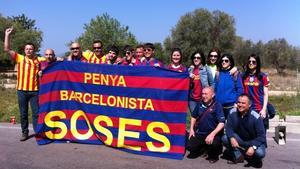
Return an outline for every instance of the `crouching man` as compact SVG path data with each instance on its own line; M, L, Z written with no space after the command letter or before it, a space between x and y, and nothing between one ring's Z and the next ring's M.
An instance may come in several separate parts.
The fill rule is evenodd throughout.
M225 118L221 104L215 101L214 97L215 95L214 91L212 87L207 87L202 90L202 103L198 104L192 113L189 140L187 145L187 149L191 153L186 157L191 158L195 158L201 155L201 156L205 157L207 151L207 159L211 163L217 162L222 151L222 145L221 138L223 134L223 130L224 126Z
M233 160L227 162L230 164L240 163L244 162L244 156L249 160L249 165L260 167L262 166L262 159L265 155L266 141L266 136L263 121L258 113L250 109L251 105L251 102L248 95L242 94L238 99L237 105L237 109L233 109L228 116L227 122L225 127L226 135L223 136L222 140L224 144L229 150L233 156Z

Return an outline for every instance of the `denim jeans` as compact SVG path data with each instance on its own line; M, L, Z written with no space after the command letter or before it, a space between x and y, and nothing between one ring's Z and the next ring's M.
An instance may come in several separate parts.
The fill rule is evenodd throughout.
M231 144L229 139L225 134L222 138L222 141L225 147L227 147L231 152L232 150L233 156L234 154L234 159L238 158L240 155L245 154L245 153L251 145L248 144L244 141L236 134L234 134L234 138L236 139L238 143L241 148L235 148L231 147ZM258 146L254 154L254 158L261 159L265 157L265 150L266 148L264 144L263 144L259 146Z
M20 114L21 124L22 132L23 134L27 134L29 133L28 126L28 104L29 102L31 107L32 113L32 120L34 132L36 127L38 118L38 112L39 108L38 101L38 91L25 91L19 90L17 91L18 99Z

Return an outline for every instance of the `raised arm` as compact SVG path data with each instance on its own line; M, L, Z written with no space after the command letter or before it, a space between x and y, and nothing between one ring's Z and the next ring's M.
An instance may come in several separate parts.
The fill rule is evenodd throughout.
M13 29L13 27L9 27L11 28L7 28L5 31L4 46L4 51L8 53L11 57L13 59L15 59L15 56L16 52L12 50L11 51L10 44L10 34L12 33Z

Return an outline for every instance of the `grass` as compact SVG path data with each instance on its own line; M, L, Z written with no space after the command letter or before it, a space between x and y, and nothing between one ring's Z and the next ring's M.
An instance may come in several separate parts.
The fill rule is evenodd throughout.
M300 116L300 95L298 92L298 95L294 96L278 96L274 97L274 96L269 98L270 102L271 103L275 106L277 113L282 118L286 115L296 115Z
M18 106L17 93L15 89L8 89L0 88L0 122L9 122L11 116L15 116L16 122L19 123L20 121L19 108ZM31 111L29 108L29 115L30 113L29 119L31 123Z

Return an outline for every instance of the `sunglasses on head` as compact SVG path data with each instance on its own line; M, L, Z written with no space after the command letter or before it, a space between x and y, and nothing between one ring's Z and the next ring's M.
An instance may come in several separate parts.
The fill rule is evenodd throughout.
M222 63L225 62L225 63L229 63L229 60L227 59L222 59Z

